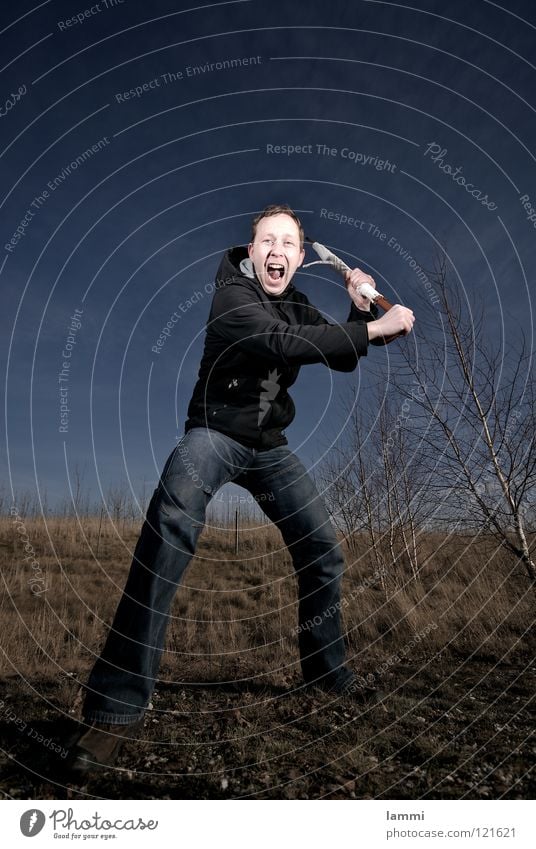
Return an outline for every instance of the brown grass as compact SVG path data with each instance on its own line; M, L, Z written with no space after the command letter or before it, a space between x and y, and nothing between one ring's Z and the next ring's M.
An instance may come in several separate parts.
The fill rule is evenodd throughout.
M312 798L323 794L338 797L367 795L372 769L374 797L388 792L392 775L386 761L404 749L404 776L445 748L445 724L421 738L427 714L421 703L425 694L441 702L443 713L465 693L457 730L470 722L475 683L485 681L481 715L505 687L505 669L515 684L532 656L529 627L534 621L534 600L522 570L487 540L469 541L429 534L420 539L422 569L416 582L402 561L391 570L386 593L374 576L365 541L357 540L353 554L346 550L344 621L352 667L374 675L397 694L389 733L375 734L375 745L364 745L372 731L366 725L359 730L334 706L320 706L304 698L276 699L268 693L290 691L300 680L296 632L296 582L289 556L274 526L241 529L239 557L234 554L233 529L210 527L203 532L196 555L177 594L154 705L172 718L169 724L148 727L158 734L161 756L170 765L169 743L182 747L189 738L190 790L194 796L243 795L246 785L254 795ZM126 579L140 524L124 523L119 529L105 519L23 519L46 589L40 596L32 593L29 583L32 573L10 518L0 520L2 673L6 691L21 710L51 719L55 712L76 711L80 703L80 688L101 646ZM454 768L448 763L431 784L428 772L392 790L392 798L426 791L432 796L463 795L456 780L452 789L446 777ZM220 760L230 745L239 781L224 793L213 780L195 779L200 757L208 771L220 776ZM525 791L515 778L525 773L523 758L512 773L512 798ZM506 700L495 720L508 727L513 702ZM144 786L140 796L166 797L162 786ZM199 685L205 682L232 682L207 693ZM481 731L484 743L493 736L486 716ZM497 767L497 781L508 795L507 780ZM329 735L329 750L311 745ZM468 750L473 783L476 756ZM121 793L112 781L104 795ZM509 758L516 747L510 740L505 743ZM32 786L31 794L52 792ZM304 704L312 708L298 721ZM206 725L206 710L216 718ZM434 704L429 717L437 716L438 704ZM198 744L203 752L190 760ZM305 780L308 764L315 774ZM490 751L500 753L496 739ZM265 694L259 708L258 689ZM251 775L246 764L257 764ZM466 777L463 792L471 791ZM337 765L329 767L335 752Z
M525 631L533 616L533 600L523 573L509 559L483 540L472 543L429 535L422 544L424 565L416 582L401 564L388 578L388 599L374 573L365 544L356 556L347 551L343 609L349 647L363 669L377 665L416 635L427 632L418 654L430 655L442 650L484 654L494 660L527 647ZM98 538L99 518L73 519L25 519L24 523L47 587L39 596L31 591L32 572L9 518L0 520L0 554L4 579L1 590L2 645L6 655L22 674L32 675L52 661L71 672L84 670L102 641L124 585L140 526L130 524L119 529L108 521L102 523ZM297 663L295 630L297 622L296 583L290 558L274 526L241 530L239 555L234 554L234 529L206 528L173 605L174 620L168 630L168 650L179 653L165 658L163 669L192 680L207 673L233 677L241 664L250 670L262 660L261 674Z

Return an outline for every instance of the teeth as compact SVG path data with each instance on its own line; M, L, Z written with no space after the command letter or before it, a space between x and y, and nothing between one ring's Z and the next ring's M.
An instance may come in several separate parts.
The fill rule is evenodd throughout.
M285 273L285 269L283 265L271 263L267 263L267 271L271 278L274 279L274 275L277 275L277 279L282 279Z

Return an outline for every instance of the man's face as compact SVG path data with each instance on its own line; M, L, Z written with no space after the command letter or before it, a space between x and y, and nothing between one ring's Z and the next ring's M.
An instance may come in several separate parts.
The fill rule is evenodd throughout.
M302 263L306 252L300 248L300 238L298 225L289 215L282 213L263 218L258 223L254 241L248 245L248 252L262 287L267 293L275 295L281 294L285 290L296 270Z

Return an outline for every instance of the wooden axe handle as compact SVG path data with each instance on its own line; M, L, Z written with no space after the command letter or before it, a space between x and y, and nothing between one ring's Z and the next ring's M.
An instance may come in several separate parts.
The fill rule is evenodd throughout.
M391 309L393 305L382 295L378 295L373 301L378 305L385 311L387 311Z

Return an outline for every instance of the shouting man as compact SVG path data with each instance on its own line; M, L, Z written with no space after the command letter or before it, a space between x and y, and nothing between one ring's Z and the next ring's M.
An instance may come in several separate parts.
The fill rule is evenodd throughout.
M339 372L352 372L372 341L382 345L413 327L413 311L397 304L378 320L372 304L355 290L359 283L375 281L357 267L347 275L346 286L352 303L347 323L331 325L291 282L304 257L303 230L299 219L288 205L271 205L253 219L250 245L228 249L222 260L207 326L204 351L182 438L169 457L147 511L122 597L102 653L90 674L83 711L84 722L70 749L70 774L83 778L93 766L113 763L124 740L140 729L157 677L172 600L195 550L209 501L224 484L232 481L248 490L279 529L291 555L298 579L299 622L315 622L314 627L299 629L301 668L305 682L335 693L360 692L355 674L347 667L339 613L340 583L345 562L324 504L304 466L290 450L283 430L292 422L296 410L288 391L303 364L322 363Z

